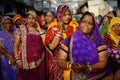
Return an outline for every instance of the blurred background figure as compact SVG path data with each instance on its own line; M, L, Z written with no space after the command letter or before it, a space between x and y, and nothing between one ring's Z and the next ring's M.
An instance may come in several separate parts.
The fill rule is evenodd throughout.
M103 38L103 35L108 32L109 24L108 18L105 14L105 17L104 15L99 25L99 29L101 37Z
M102 19L102 16L100 15L99 14L96 18L96 20L99 28L100 23Z
M109 22L110 23L112 18L117 17L117 15L116 11L112 10L114 11L109 11L107 15Z
M55 16L55 13L52 11L47 11L45 16L45 20L46 24L45 27L46 25L45 30L47 30L49 26L53 21Z
M1 30L2 24L1 24L3 17L2 13L0 13L0 32Z
M78 23L80 19L80 16L78 15L73 15L73 16Z
M46 26L45 25L46 23L45 18L45 14L47 13L43 12L39 15L38 16L38 21L40 25L41 28L45 30L46 30Z

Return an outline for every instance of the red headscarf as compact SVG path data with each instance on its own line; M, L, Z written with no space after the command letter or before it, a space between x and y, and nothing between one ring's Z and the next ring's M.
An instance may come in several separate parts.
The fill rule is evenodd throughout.
M70 8L66 5L59 5L57 9L57 11L56 15L58 20L61 20L62 16L63 16L65 11L67 11L65 10Z

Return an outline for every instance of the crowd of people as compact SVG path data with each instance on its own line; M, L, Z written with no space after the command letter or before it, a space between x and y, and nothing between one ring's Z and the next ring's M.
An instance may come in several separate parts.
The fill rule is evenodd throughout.
M86 11L86 12L78 14L79 15L74 15L68 6L64 4L58 6L56 13L52 11L48 11L39 15L33 10L29 10L24 18L20 14L16 14L16 15L12 17L8 16L1 16L0 33L0 80L120 80L120 24L120 19L117 15L115 11L110 11L106 14L103 16L100 15L96 17L93 12Z

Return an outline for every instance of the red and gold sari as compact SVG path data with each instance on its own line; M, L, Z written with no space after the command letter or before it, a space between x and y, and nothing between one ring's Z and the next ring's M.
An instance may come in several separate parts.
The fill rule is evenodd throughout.
M48 55L48 59L49 63L48 61L49 67L48 65L49 73L49 77L50 75L49 80L55 80L53 79L58 80L63 80L63 72L57 65L55 61L56 61L57 54L59 49L59 42L57 48L54 49L56 50L52 51L50 49L49 50L47 46ZM44 43L46 45L47 45L52 42L52 41L56 35L56 34L60 32L59 28L58 23L59 22L55 21L53 22L52 22L48 28L46 36ZM67 29L62 31L62 35L61 40L63 40L67 37L72 35L72 33L78 29L78 24L76 20L74 19L72 19L69 24L67 28Z
M19 80L46 80L46 62L45 58L46 60L45 55L46 57L45 51L45 47L43 46L42 39L39 33L40 32L33 31L29 31L27 27L23 25L21 25L19 29L16 32L16 34L20 35L21 39L21 44L22 42L21 49L19 52L20 59L22 62L22 69L20 69L18 70L18 74Z

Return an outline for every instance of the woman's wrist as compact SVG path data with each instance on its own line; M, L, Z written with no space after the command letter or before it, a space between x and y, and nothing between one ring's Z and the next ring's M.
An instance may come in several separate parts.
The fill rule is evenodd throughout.
M58 32L54 35L57 36L59 38L63 37L62 36L62 33L60 32Z
M91 73L92 69L92 66L91 65L87 65L89 70L88 73L88 74Z
M20 56L18 55L16 55L14 56L15 60L18 59L20 59Z
M19 63L17 62L21 61L20 56L16 55L15 58L15 63Z
M67 69L71 69L72 63L71 62L67 62Z
M19 59L15 60L15 63L17 63L21 61L22 60Z

